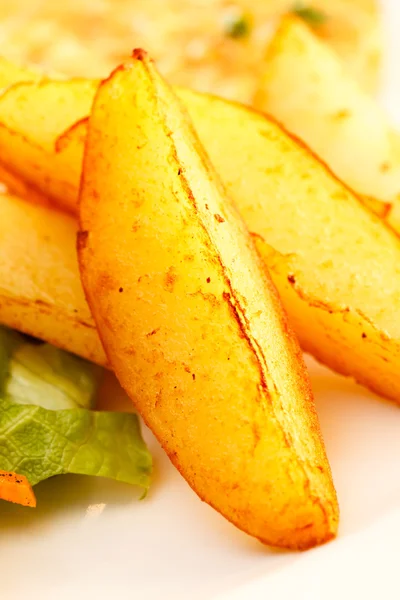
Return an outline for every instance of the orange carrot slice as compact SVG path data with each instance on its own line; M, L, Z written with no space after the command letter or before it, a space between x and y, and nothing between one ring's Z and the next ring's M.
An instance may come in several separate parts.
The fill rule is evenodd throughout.
M25 476L10 472L0 470L0 499L19 504L25 506L36 507L36 498L32 488L28 480Z

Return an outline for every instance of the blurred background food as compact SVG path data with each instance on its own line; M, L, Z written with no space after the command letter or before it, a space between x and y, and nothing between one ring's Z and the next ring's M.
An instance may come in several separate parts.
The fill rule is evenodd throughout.
M0 37L3 55L13 61L36 64L48 70L75 76L100 77L107 75L114 67L126 58L134 47L145 47L157 61L160 70L171 82L252 104L262 72L267 48L281 15L292 11L303 17L317 35L331 45L339 55L352 75L369 91L376 89L381 61L381 26L378 0L256 0L69 0L65 2L50 0L0 0Z

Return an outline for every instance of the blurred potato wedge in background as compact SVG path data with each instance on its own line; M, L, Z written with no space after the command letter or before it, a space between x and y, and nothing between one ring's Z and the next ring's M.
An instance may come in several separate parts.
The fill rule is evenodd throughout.
M0 322L8 326L53 344L102 365L107 363L89 308L86 303L80 281L76 252L76 224L70 216L57 211L32 204L6 194L0 194Z
M374 99L365 93L349 75L344 66L328 46L322 43L300 19L286 17L282 22L268 52L265 71L255 103L279 120L285 127L306 142L330 167L338 176L360 195L368 206L387 220L396 229L400 232L400 136L390 125L386 116Z
M302 550L333 538L336 534L338 518L337 502L315 412L308 376L300 350L274 287L237 212L224 195L223 188L177 97L142 50L135 50L131 61L120 66L100 86L93 104L88 127L81 186L78 249L81 278L98 331L114 372L172 461L198 495L244 531L270 545Z
M364 90L370 93L376 91L380 80L380 70L382 59L383 33L381 18L381 6L379 0L314 0L310 2L301 2L297 5L303 7L303 13L309 7L320 12L323 18L316 22L311 19L303 18L304 23L309 25L316 36L335 51L350 76L355 79ZM293 14L301 15L302 11L297 10ZM268 56L264 57L264 64L267 64Z
M265 53L279 18L287 12L295 11L311 24L318 35L337 52L353 76L368 90L376 89L380 70L382 39L380 7L378 0L308 0L297 2L293 0L145 0L70 0L64 3L50 0L15 0L0 5L0 32L3 53L9 58L19 63L42 65L47 70L64 73L70 76L101 77L107 76L117 63L125 59L134 45L147 48L155 58L162 73L174 84L189 87L251 104L265 63Z
M400 242L396 235L368 210L350 190L333 176L319 160L269 118L246 107L210 96L180 89L179 96L186 106L202 141L228 192L255 238L259 250L279 290L292 323L304 349L338 372L349 375L381 395L400 402L400 383L397 375L400 362L400 327L396 316L400 305ZM87 121L80 120L63 133L55 131L52 124L58 121L51 103L42 98L41 104L27 102L26 106L32 116L36 110L38 122L46 118L45 132L55 143L55 148L42 155L40 168L32 170L34 187L45 196L49 195L61 205L67 201L71 211L76 211L84 141L86 136ZM13 156L12 164L21 174L26 173L29 130L20 137L24 148ZM80 117L89 100L73 94L76 114ZM7 155L8 138L2 138L5 128L0 126L0 157ZM55 82L60 94L60 86L68 86L68 82ZM84 94L92 93L91 89L83 87ZM24 127L22 117L17 127ZM52 160L59 161L57 170Z

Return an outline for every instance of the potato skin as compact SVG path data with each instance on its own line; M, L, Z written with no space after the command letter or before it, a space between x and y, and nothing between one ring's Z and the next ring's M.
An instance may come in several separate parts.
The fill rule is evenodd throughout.
M315 413L308 378L296 340L290 330L273 285L264 271L242 222L223 194L223 189L175 96L142 52L137 54L99 87L90 118L80 196L80 232L78 248L83 286L110 362L121 383L173 462L200 497L240 528L268 544L301 550L330 539L336 534L338 514L336 499Z
M106 365L106 359L81 287L75 247L76 223L71 217L50 209L27 203L10 195L2 194L0 198L0 322L10 327L44 340L99 364Z

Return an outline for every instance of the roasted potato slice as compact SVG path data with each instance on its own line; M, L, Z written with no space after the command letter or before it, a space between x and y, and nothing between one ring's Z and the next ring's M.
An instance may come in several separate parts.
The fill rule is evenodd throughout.
M180 98L187 107L199 135L226 187L250 230L258 241L259 248L279 290L303 348L340 373L352 376L381 395L400 401L400 384L397 376L400 360L400 329L397 325L397 311L400 304L400 246L397 237L365 208L354 194L334 177L307 149L291 138L272 120L245 107L213 97L180 89ZM57 138L60 132L54 131L52 136L56 142L56 150L48 152L39 172L32 169L31 181L45 195L59 186L58 202L62 204L67 197L70 209L76 211L83 147L87 123L81 120ZM43 100L42 105L30 104L29 111L39 110L38 117L49 119L45 130L50 131L54 111L50 103ZM8 137L2 138L0 129L0 161L6 156ZM15 154L13 163L21 173L25 173L26 163ZM82 106L89 101L75 96L77 116L82 114ZM59 166L58 170L53 169L55 153ZM67 86L68 82L56 82L54 86ZM58 182L59 173L65 174L65 180ZM18 124L21 132L23 119Z
M390 126L384 113L373 98L366 94L349 75L345 67L330 48L321 42L302 21L288 16L283 20L269 49L264 76L255 103L277 118L287 129L300 137L325 161L338 176L360 195L364 196L364 201L379 214L386 217L391 225L400 231L400 136Z
M320 436L306 370L295 338L291 331L273 285L263 268L243 223L224 195L224 190L176 96L159 75L143 51L136 50L131 61L121 66L99 87L89 120L80 197L80 230L78 242L81 276L88 301L113 370L175 465L200 497L240 528L270 545L296 549L307 548L331 539L336 534L338 511L330 472Z
M107 362L81 287L75 248L76 224L71 217L57 211L28 203L7 194L0 194L0 322L11 327L54 344L104 366Z

